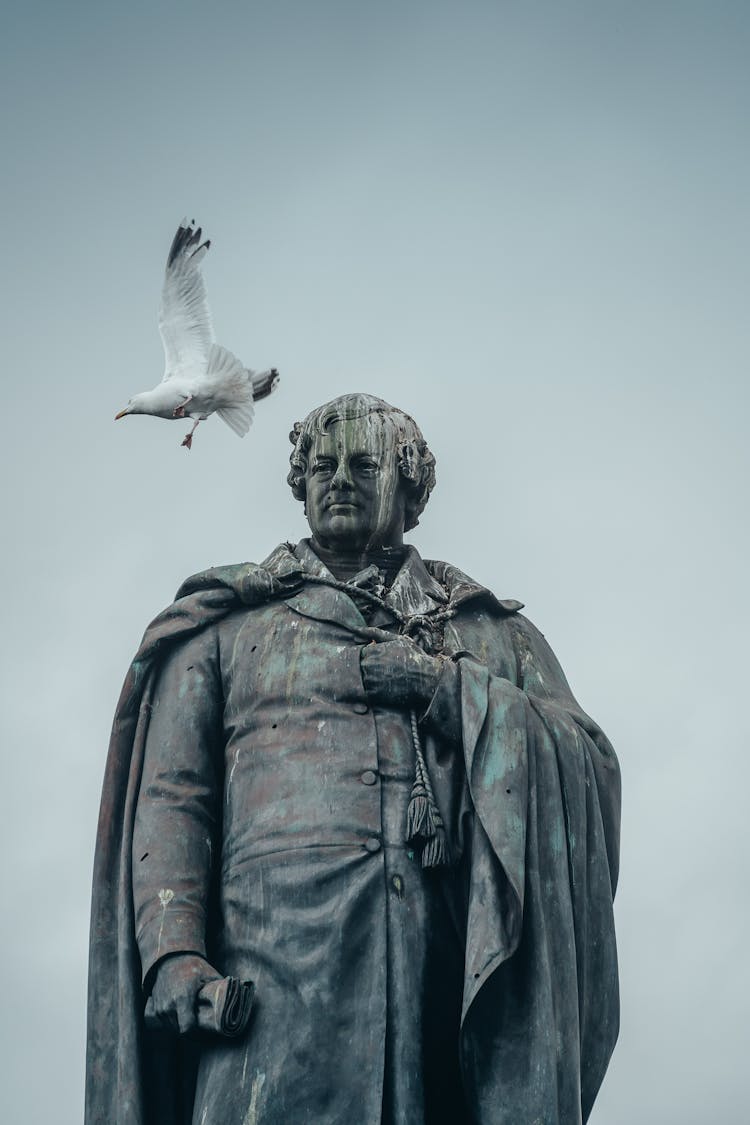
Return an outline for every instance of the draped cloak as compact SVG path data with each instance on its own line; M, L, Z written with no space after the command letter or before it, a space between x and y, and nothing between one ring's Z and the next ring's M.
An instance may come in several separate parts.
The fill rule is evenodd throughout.
M558 663L542 635L518 611L521 603L501 601L448 563L424 562L409 548L410 571L402 608L448 610L442 649L455 660L459 675L462 759L436 735L424 738L428 768L454 853L464 855L466 923L459 1059L467 1103L475 1125L571 1125L587 1120L617 1037L619 1018L617 968L612 906L618 868L620 789L618 764L607 738L576 703ZM249 612L278 598L295 611L346 625L348 596L306 583L301 560L311 555L303 543L295 550L283 544L260 567L250 564L211 569L183 584L174 603L150 624L126 678L115 717L106 768L95 859L90 951L86 1125L180 1125L188 1116L196 1043L143 1028L142 964L135 938L132 860L133 827L155 681L166 652L244 606Z

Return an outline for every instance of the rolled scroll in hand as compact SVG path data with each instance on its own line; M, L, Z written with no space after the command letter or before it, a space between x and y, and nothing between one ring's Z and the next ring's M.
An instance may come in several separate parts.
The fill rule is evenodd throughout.
M250 1017L254 996L255 987L253 981L241 981L233 977L224 977L205 982L199 991L196 999L197 1025L200 1030L231 1038L239 1037L246 1030ZM146 1005L144 1016L146 1027L152 1030L164 1030L164 1024L160 1018L154 1014L153 1002L150 997Z

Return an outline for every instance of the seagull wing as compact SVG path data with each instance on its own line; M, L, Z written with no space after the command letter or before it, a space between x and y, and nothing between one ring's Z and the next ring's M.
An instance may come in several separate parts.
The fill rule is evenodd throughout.
M178 375L205 373L214 336L200 265L210 245L210 241L201 242L201 228L196 229L185 219L176 232L168 257L159 313L159 326L165 353L165 380Z

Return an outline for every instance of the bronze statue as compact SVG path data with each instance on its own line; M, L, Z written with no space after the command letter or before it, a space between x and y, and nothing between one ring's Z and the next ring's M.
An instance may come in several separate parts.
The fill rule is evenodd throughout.
M618 997L612 902L617 874L620 788L617 761L605 736L579 707L550 648L513 601L502 601L447 562L425 562L402 535L416 525L434 483L434 459L413 419L378 399L357 393L327 403L294 427L289 484L305 506L312 538L277 548L263 563L214 568L188 580L148 630L126 680L114 725L100 818L92 913L87 1125L298 1125L574 1125L587 1119L617 1037Z

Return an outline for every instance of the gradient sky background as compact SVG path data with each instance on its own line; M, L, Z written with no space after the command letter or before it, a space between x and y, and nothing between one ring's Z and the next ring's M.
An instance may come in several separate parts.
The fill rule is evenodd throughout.
M304 516L285 485L291 423L342 391L369 390L414 413L438 458L438 488L412 540L425 556L450 559L503 596L519 598L553 645L581 702L601 723L619 750L624 774L623 868L617 906L623 1012L621 1037L591 1125L689 1125L741 1120L747 1112L748 886L748 347L750 5L726 2L550 2L279 0L273 3L6 2L0 19L3 235L3 645L3 888L2 1121L74 1125L81 1120L90 872L104 756L119 685L144 628L186 575L211 564L261 558L280 540L305 535ZM283 382L241 442L216 418L200 426L192 453L179 448L185 425L112 417L134 392L156 384L163 368L156 314L165 256L178 221L189 212L214 240L204 270L218 339L254 367L278 365Z

